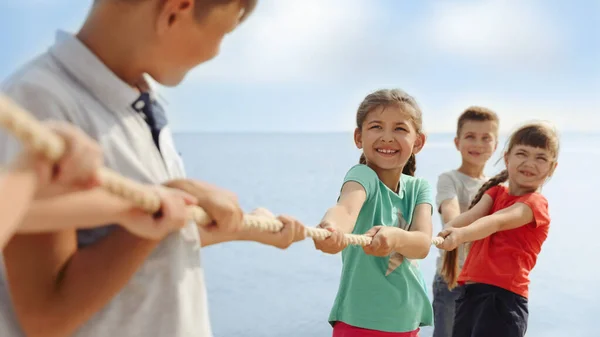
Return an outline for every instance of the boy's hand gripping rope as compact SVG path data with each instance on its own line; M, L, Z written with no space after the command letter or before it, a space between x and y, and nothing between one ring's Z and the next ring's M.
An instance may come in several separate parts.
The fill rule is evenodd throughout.
M53 161L57 161L63 154L65 150L65 145L63 140L43 125L30 114L10 99L4 95L0 93L0 125L11 133L24 144ZM105 167L100 169L98 173L102 186L113 193L129 200L139 207L150 213L156 213L160 208L160 198L145 186L132 180L128 179ZM243 219L245 228L252 228L262 231L276 232L282 230L283 224L277 219L245 214ZM206 226L211 223L211 219L203 209L197 206L188 206L188 218L194 221L200 226ZM370 245L372 238L364 235L345 234L346 243L364 246ZM323 240L332 234L325 229L309 227L305 227L307 236L317 240ZM438 245L443 242L443 238L437 237L432 239L432 245Z

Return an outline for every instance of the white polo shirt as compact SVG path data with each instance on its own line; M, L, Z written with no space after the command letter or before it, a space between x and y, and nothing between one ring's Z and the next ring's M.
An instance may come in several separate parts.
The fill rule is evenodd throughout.
M48 51L27 64L4 83L0 89L38 118L69 121L82 129L101 144L105 154L105 165L121 174L137 181L156 184L185 175L182 163L176 151L169 126L163 128L158 139L161 151L158 150L143 114L136 111L133 106L140 94L120 79L113 73L75 37L59 31L56 43ZM88 337L153 337L206 337L211 336L204 279L200 256L200 244L198 231L194 223L190 222L184 229L165 238L116 297L77 331L75 336ZM0 324L3 336L23 336L13 312L3 271L0 278ZM3 163L10 162L20 149L20 145L9 135L0 130L0 158ZM78 231L78 246L87 246L100 240L112 230L114 225L99 228ZM112 277L107 273L106 278Z

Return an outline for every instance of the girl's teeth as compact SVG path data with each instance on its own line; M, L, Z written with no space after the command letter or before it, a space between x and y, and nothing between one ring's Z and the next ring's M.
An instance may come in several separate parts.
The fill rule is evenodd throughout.
M377 151L382 153L391 154L396 152L398 151L393 150L379 149Z

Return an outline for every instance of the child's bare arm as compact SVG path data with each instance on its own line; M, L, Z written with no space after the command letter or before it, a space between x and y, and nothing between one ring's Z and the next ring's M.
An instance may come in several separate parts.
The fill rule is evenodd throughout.
M440 208L440 213L442 220L442 224L446 224L453 220L461 214L458 200L455 196L454 198L445 200L441 203Z
M487 216L481 218L469 225L461 229L461 237L464 242L469 242L479 240L489 236L497 232L513 229L523 226L533 221L534 217L532 209L527 205L523 203L516 203L516 204Z
M102 188L94 188L94 189L69 193L54 197L38 200L33 202L29 210L23 218L22 224L18 228L17 232L23 234L61 231L66 229L83 228L90 228L113 223L118 223L126 212L133 208L132 204L125 200L108 192Z
M89 319L113 298L127 282L156 246L158 242L139 238L119 228L97 243L82 249L78 249L75 230L68 230L57 233L25 235L17 235L9 242L4 251L6 270L11 294L18 319L27 336L66 336L71 334Z
M27 212L37 189L37 177L36 173L30 170L8 170L0 174L0 243L0 247L4 247L6 243L14 233L18 227L23 217Z
M102 163L102 154L98 145L81 131L67 123L51 122L44 123L62 137L66 145L66 150L63 156L56 164L57 171L52 180L53 163L31 149L27 148L15 157L7 171L3 175L0 185L1 198L0 203L0 212L3 218L1 223L0 240L0 247L3 247L13 234L21 229L23 217L27 214L34 198L38 198L48 195L55 194L57 190L79 190L93 186L96 182L95 172Z
M480 201L472 208L467 211L462 213L452 220L443 227L452 227L457 228L464 227L469 225L478 219L488 215L493 205L493 200L488 194L484 194Z
M476 241L487 237L497 232L517 228L527 224L533 221L534 217L532 209L527 205L523 203L517 203L513 205L490 215L482 217L471 224L467 226L459 228L448 228L443 230L440 234L444 239L443 243L437 246L440 248L448 251L454 249L462 243Z
M135 272L157 245L159 241L142 239L121 228L117 228L114 232L92 245L78 249L76 234L74 229L45 234L17 235L9 242L4 250L4 255L7 277L17 316L22 327L28 336L63 336L70 335L102 308L124 287ZM147 222L147 227L164 234L182 227L186 222L185 201L175 198L164 198L162 206L163 216L157 223ZM92 208L101 207L110 214L118 214L117 210L125 209L120 201L98 189L94 204L77 204L82 208L100 217L93 220L89 214L85 215L77 210L75 215L63 215L64 220L77 222L76 215L83 217L82 221L99 222L104 217ZM56 224L51 222L34 226L40 228ZM106 215L104 220L114 219L115 215ZM149 215L143 215L151 220Z
M150 239L159 239L172 229L164 220L155 219L149 214L138 208L132 203L101 188L97 187L89 190L73 192L50 198L34 201L17 231L23 234L53 232L77 228L91 228L109 224L118 224L137 236ZM161 204L183 202L190 204L196 203L196 199L182 191L158 187L149 187L148 191L157 192L161 199ZM185 210L181 210L181 217L185 215Z
M330 254L336 254L343 250L348 245L345 241L344 235L353 231L361 209L367 198L366 190L362 185L354 181L348 181L343 185L338 202L326 212L318 227L331 231L331 235L323 240L314 240L315 248Z
M436 198L439 206L437 210L440 214L442 219L442 223L446 224L455 218L461 213L457 195L458 195L456 185L454 181L448 173L439 175L436 187Z
M350 233L352 232L361 209L366 199L366 192L363 186L358 183L353 181L349 181L344 184L337 204L327 210L321 222L323 229L329 225L342 232L343 233Z
M430 204L423 203L416 206L411 224L411 230L407 231L397 228L401 231L401 235L394 249L397 252L408 258L419 259L423 259L428 255L431 246L432 230L432 215L431 217L432 208Z

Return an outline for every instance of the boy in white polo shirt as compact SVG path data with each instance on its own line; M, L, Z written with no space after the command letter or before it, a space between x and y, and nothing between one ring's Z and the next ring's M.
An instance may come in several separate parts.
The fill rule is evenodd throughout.
M1 89L40 119L59 119L79 126L103 147L106 165L123 175L144 183L163 184L190 192L215 221L213 228L198 228L192 223L158 241L140 239L115 226L75 231L65 231L44 235L18 236L9 242L4 252L5 272L0 281L0 325L5 336L33 336L138 337L204 337L211 336L203 272L199 253L200 247L229 240L253 240L283 248L302 238L302 226L290 218L280 217L285 226L281 232L269 234L241 231L242 212L233 194L207 184L186 179L182 164L175 149L166 118L143 77L145 72L164 85L178 85L189 70L215 56L223 37L248 16L256 4L256 0L97 0L77 36L60 33L51 49L29 63L6 82ZM18 148L1 139L0 153L7 157Z

